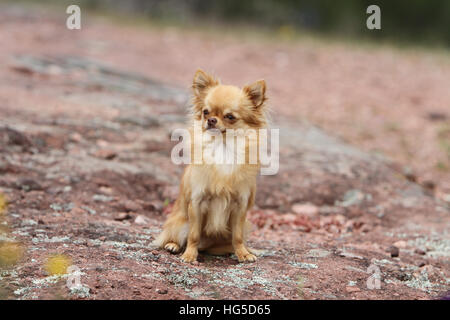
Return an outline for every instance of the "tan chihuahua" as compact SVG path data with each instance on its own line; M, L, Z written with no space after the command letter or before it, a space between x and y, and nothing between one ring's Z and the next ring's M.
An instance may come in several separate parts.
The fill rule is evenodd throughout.
M254 204L256 185L256 177L260 169L259 156L256 157L256 162L250 163L250 151L257 150L259 129L266 128L266 85L264 80L260 80L241 89L235 86L223 85L216 79L199 69L195 74L192 87L193 93L192 121L201 124L202 137L191 139L191 157L194 150L200 146L202 161L193 161L185 168L180 187L180 193L169 216L163 227L163 231L153 243L173 253L177 253L186 248L181 258L185 262L196 262L199 250L216 255L235 253L240 262L256 262L255 250L250 249L245 243L249 229L249 224L246 218L247 212ZM245 136L245 146L242 150L245 159L245 163L215 163L208 160L207 152L218 147L210 140L212 132L226 137L228 131L232 132L253 131L256 135ZM229 140L223 139L225 147ZM237 150L234 155L241 151Z

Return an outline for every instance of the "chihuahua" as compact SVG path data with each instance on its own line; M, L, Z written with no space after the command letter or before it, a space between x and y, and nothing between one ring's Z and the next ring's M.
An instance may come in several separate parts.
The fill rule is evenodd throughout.
M196 159L186 167L181 181L179 195L163 227L162 233L155 239L154 244L173 253L177 253L184 249L181 259L185 262L193 262L197 260L199 250L215 255L234 253L240 262L255 262L257 251L248 247L246 241L251 226L246 218L247 212L254 205L256 188L256 178L260 168L259 155L256 156L256 161L250 161L252 157L251 153L258 149L258 132L267 126L266 113L266 85L263 79L241 88L234 86L221 84L218 80L199 69L195 74L192 87L193 93L191 116L193 123L199 124L201 137L197 137L192 126L190 131L195 137L190 141L192 157ZM211 154L221 148L231 150L232 155L243 157L244 161L238 162L234 161L225 163L217 161ZM244 144L234 149L234 136L240 136L244 133ZM200 150L200 157L194 154L193 150ZM248 130L255 134L247 135ZM231 151L226 151L227 156Z

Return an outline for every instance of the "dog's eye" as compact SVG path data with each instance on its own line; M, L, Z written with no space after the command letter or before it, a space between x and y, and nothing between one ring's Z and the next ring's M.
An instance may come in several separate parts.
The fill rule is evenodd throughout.
M227 118L229 120L234 120L235 118L232 114L228 114L224 117Z
M209 112L206 108L204 111L203 109L203 113L205 116L209 114Z

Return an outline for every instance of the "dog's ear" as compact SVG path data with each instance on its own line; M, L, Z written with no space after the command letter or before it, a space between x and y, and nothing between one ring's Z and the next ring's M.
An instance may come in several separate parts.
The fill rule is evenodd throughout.
M202 96L205 91L205 90L218 84L218 81L211 76L206 73L202 70L198 69L195 74L194 76L193 83L192 87L195 95L198 96Z
M256 108L259 108L264 103L266 99L265 95L266 89L266 85L265 80L259 80L249 85L246 85L243 89L244 92L248 97Z

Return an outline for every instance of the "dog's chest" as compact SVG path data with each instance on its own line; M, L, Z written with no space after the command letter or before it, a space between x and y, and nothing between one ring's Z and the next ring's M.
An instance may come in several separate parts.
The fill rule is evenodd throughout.
M214 167L217 174L224 176L228 176L234 174L239 167L236 163L237 163L237 153L234 146L230 146L223 143L219 143L215 141L207 140L203 140L203 159L204 163Z
M203 217L204 221L203 228L204 232L208 235L226 235L229 231L229 220L231 215L232 209L232 203L225 197L216 196L214 197L206 197L201 201L200 206L200 211Z
M210 168L199 167L194 172L191 180L192 192L192 198L193 202L198 204L198 208L204 219L204 233L211 236L216 235L227 236L230 229L229 224L230 218L233 213L238 213L247 205L250 192L250 185L247 183L240 183L231 178L225 178Z

